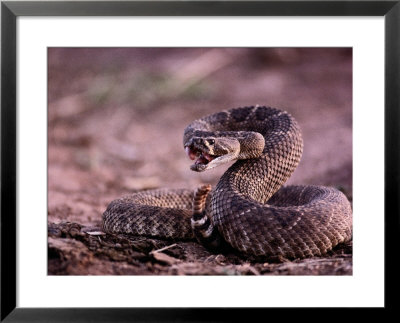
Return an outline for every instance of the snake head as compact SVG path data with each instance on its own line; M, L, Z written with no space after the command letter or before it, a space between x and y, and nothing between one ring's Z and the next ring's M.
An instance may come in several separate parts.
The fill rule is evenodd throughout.
M208 169L211 169L217 166L237 159L240 151L240 143L236 138L228 137L192 137L184 146L187 154L190 159L196 161L190 168L194 171L201 172Z

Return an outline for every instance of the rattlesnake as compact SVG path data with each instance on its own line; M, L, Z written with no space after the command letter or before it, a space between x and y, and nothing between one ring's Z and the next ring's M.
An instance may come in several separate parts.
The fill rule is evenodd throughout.
M194 191L186 189L163 189L144 191L112 201L103 215L103 227L106 232L150 236L175 239L193 239L194 237L207 247L218 250L220 246L226 245L248 255L291 259L322 255L338 244L351 240L352 234L352 208L344 194L333 188L318 186L282 186L296 168L302 155L303 143L298 124L289 113L274 108L263 106L252 106L231 109L216 113L193 121L184 131L183 143L188 156L196 162L190 168L195 171L203 171L230 161L236 161L223 175L214 189L204 184Z

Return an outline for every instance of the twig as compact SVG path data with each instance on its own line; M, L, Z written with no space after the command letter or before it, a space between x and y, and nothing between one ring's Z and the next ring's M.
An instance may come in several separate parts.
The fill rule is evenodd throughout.
M176 246L177 245L175 242L174 244L164 247L160 249L155 250L150 252L150 254L158 253L168 249Z

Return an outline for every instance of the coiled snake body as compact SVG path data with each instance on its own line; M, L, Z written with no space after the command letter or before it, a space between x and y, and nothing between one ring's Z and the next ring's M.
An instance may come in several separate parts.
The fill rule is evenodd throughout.
M190 168L195 171L203 171L230 161L236 161L223 175L214 189L210 191L210 185L203 185L194 192L186 189L163 189L140 192L111 202L103 215L103 228L107 232L150 236L177 239L191 239L195 237L205 246L216 249L222 244L226 244L245 254L270 257L299 258L322 255L338 244L350 240L352 235L352 212L350 204L344 194L333 188L314 186L282 186L296 168L300 160L303 146L301 134L296 121L286 112L263 106L237 108L216 113L194 121L185 129L183 141L187 155L196 162Z

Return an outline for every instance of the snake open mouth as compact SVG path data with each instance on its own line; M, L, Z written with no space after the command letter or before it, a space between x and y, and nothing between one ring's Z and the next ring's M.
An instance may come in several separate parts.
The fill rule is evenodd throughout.
M187 146L186 145L185 150L188 156L191 160L195 160L194 166L195 165L206 165L210 162L218 156L215 156L202 151L198 149L193 146Z

